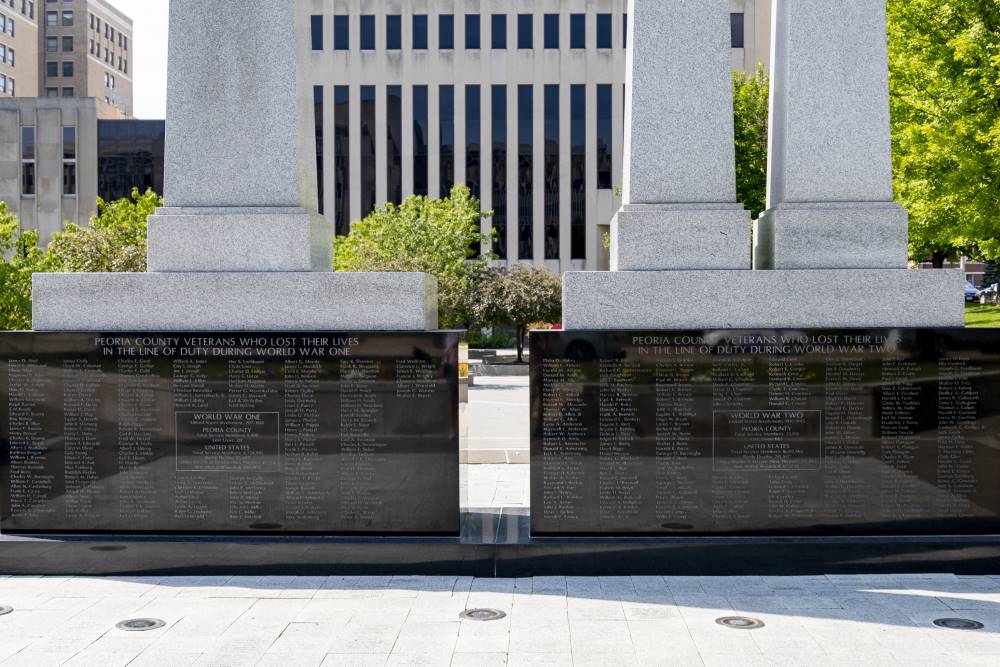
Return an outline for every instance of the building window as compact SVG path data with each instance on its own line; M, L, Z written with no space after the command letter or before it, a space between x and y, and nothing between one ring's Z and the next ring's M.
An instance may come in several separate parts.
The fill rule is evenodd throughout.
M312 50L317 51L323 50L323 16L319 15L311 15L311 34Z
M375 15L362 15L360 18L360 50L375 50L376 46L376 36Z
M439 125L440 147L440 184L439 192L442 199L450 194L455 182L455 124L454 85L442 85L439 89L439 115L440 121Z
M597 30L596 40L598 49L612 49L612 14L598 14L596 22Z
M361 186L361 208L360 217L365 218L374 211L376 204L376 165L377 161L376 152L376 91L375 86L361 86L361 149L360 164Z
M73 87L64 87L62 90L62 97L67 98L71 98L75 96L75 91Z
M72 36L64 36L62 39L62 52L72 52L74 49L74 40Z
M429 193L429 120L428 103L428 87L424 85L415 85L413 89L413 121L414 181L413 188L416 195L426 197Z
M612 115L612 86L608 84L597 85L597 189L612 189L613 142Z
M466 182L474 198L481 199L481 89L479 85L466 85L465 90L466 155Z
M46 62L46 76L50 78L54 78L59 76L58 67L58 62Z
M334 86L334 121L335 125L334 158L334 181L335 233L339 236L346 236L350 231L350 99L349 86Z
M628 49L628 14L623 14L623 48Z
M403 135L402 112L402 87L398 85L387 86L387 197L388 201L398 205L402 202L402 143Z
M467 14L465 17L465 48L468 50L477 50L481 48L481 24L480 15L476 14Z
M414 15L412 24L413 42L413 49L418 50L424 50L428 49L428 19L427 15Z
M586 49L586 14L572 14L570 17L570 49Z
M336 15L334 18L334 50L346 51L350 49L350 42L349 15Z
M59 48L59 41L57 37L46 37L46 53L57 53Z
M544 49L560 49L559 20L559 14L546 14L544 17Z
M313 102L316 151L317 185L317 210L321 216L324 212L324 134L324 106L323 102L324 86L313 86Z
M443 14L439 16L439 49L444 50L450 50L454 49L454 16L449 14Z
M571 187L570 195L571 227L571 259L586 259L586 227L587 213L586 180L586 86L582 84L571 85L570 98L570 129L571 151L570 167Z
M533 15L529 14L519 14L517 18L518 34L518 49L533 49Z
M399 15L388 15L386 18L386 50L402 50L401 20L403 18Z
M494 14L491 18L491 47L495 50L505 50L507 47L507 19L506 15L498 14Z
M52 11L46 11L46 27L57 27L59 22L58 12Z
M15 66L15 51L12 47L7 50L7 61L11 66Z
M534 214L533 201L534 185L533 181L534 159L533 128L534 124L533 103L533 87L529 85L517 85L518 123L518 144L519 148L518 167L518 260L530 260L534 258L533 235L533 224Z
M62 20L61 24L66 27L73 26L74 22L74 11L62 11Z
M507 87L503 85L493 85L491 93L492 163L492 207L494 214L492 219L494 236L493 253L501 260L507 260L507 146L508 135L507 124Z
M560 95L559 85L545 85L544 90L544 212L545 260L558 260L560 256Z
M731 13L731 32L732 48L739 48L741 49L745 47L744 35L745 13Z
M34 196L36 194L35 185L35 127L22 127L21 134L22 189L22 195Z
M63 127L63 194L73 196L77 195L76 170L76 131L75 127Z
M59 96L59 89L56 87L46 87L46 97L55 98Z
M62 77L74 77L74 61L64 61L62 64Z

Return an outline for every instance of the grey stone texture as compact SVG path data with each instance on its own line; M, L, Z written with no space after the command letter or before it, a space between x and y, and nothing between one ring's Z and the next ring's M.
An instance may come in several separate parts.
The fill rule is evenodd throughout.
M290 207L299 205L298 165L296 40L293 2L266 0L172 0L170 11L164 196L167 207L236 206Z
M148 269L152 272L212 272L281 271L298 272L311 270L310 217L303 208L160 208L149 219L148 242Z
M758 222L755 256L756 268L906 268L907 255L906 213L893 202L893 192L885 2L866 0L846 0L832 4L826 0L775 0L768 187L768 209Z
M588 272L567 273L564 278L564 327L568 330L634 330L723 328L918 327L963 327L965 315L962 293L964 274L956 270L835 270Z
M732 51L730 41L730 0L629 0L629 26L631 45L628 53L625 144L624 204L736 202L733 116L732 115Z
M765 212L755 224L754 241L754 267L760 269L815 269L866 268L905 269L908 264L908 213L895 202L854 204L784 204Z
M33 278L33 326L36 331L207 331L216 330L249 331L336 330L351 331L407 331L437 329L437 283L435 277L418 273L313 273L240 273L36 274Z
M618 271L682 270L689 269L751 269L751 227L748 213L741 205L707 204L703 205L625 205L612 222L611 270Z

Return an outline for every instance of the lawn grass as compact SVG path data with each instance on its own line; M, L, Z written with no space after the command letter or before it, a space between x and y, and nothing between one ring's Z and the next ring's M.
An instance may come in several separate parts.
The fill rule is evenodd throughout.
M1000 306L973 304L967 304L966 309L966 326L970 328L1000 328Z

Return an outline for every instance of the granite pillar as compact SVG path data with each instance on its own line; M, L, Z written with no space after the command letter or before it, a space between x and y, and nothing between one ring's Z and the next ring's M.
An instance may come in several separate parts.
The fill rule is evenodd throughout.
M750 220L748 212L736 202L732 107L730 13L728 0L665 2L658 0L629 0L631 43L628 56L623 206L612 225L612 270L750 269Z
M890 127L886 16L885 1L854 0L832 3L822 0L774 0L774 26L768 188L768 208L758 223L755 238L755 267L767 269L907 268L908 215L894 200Z
M437 327L436 279L424 274L337 274L330 272L331 234L315 211L315 160L299 154L305 145L297 131L300 109L294 3L269 0L171 0L165 159L165 206L148 219L148 274L35 274L33 324L35 330L326 330L423 330Z

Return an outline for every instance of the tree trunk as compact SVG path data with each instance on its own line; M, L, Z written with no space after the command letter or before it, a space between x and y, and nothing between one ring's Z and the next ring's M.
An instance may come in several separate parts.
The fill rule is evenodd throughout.
M525 330L525 325L518 324L516 328L517 344L517 363L523 363L524 338Z
M932 256L933 268L938 269L942 269L947 258L947 254L941 251L935 251Z

